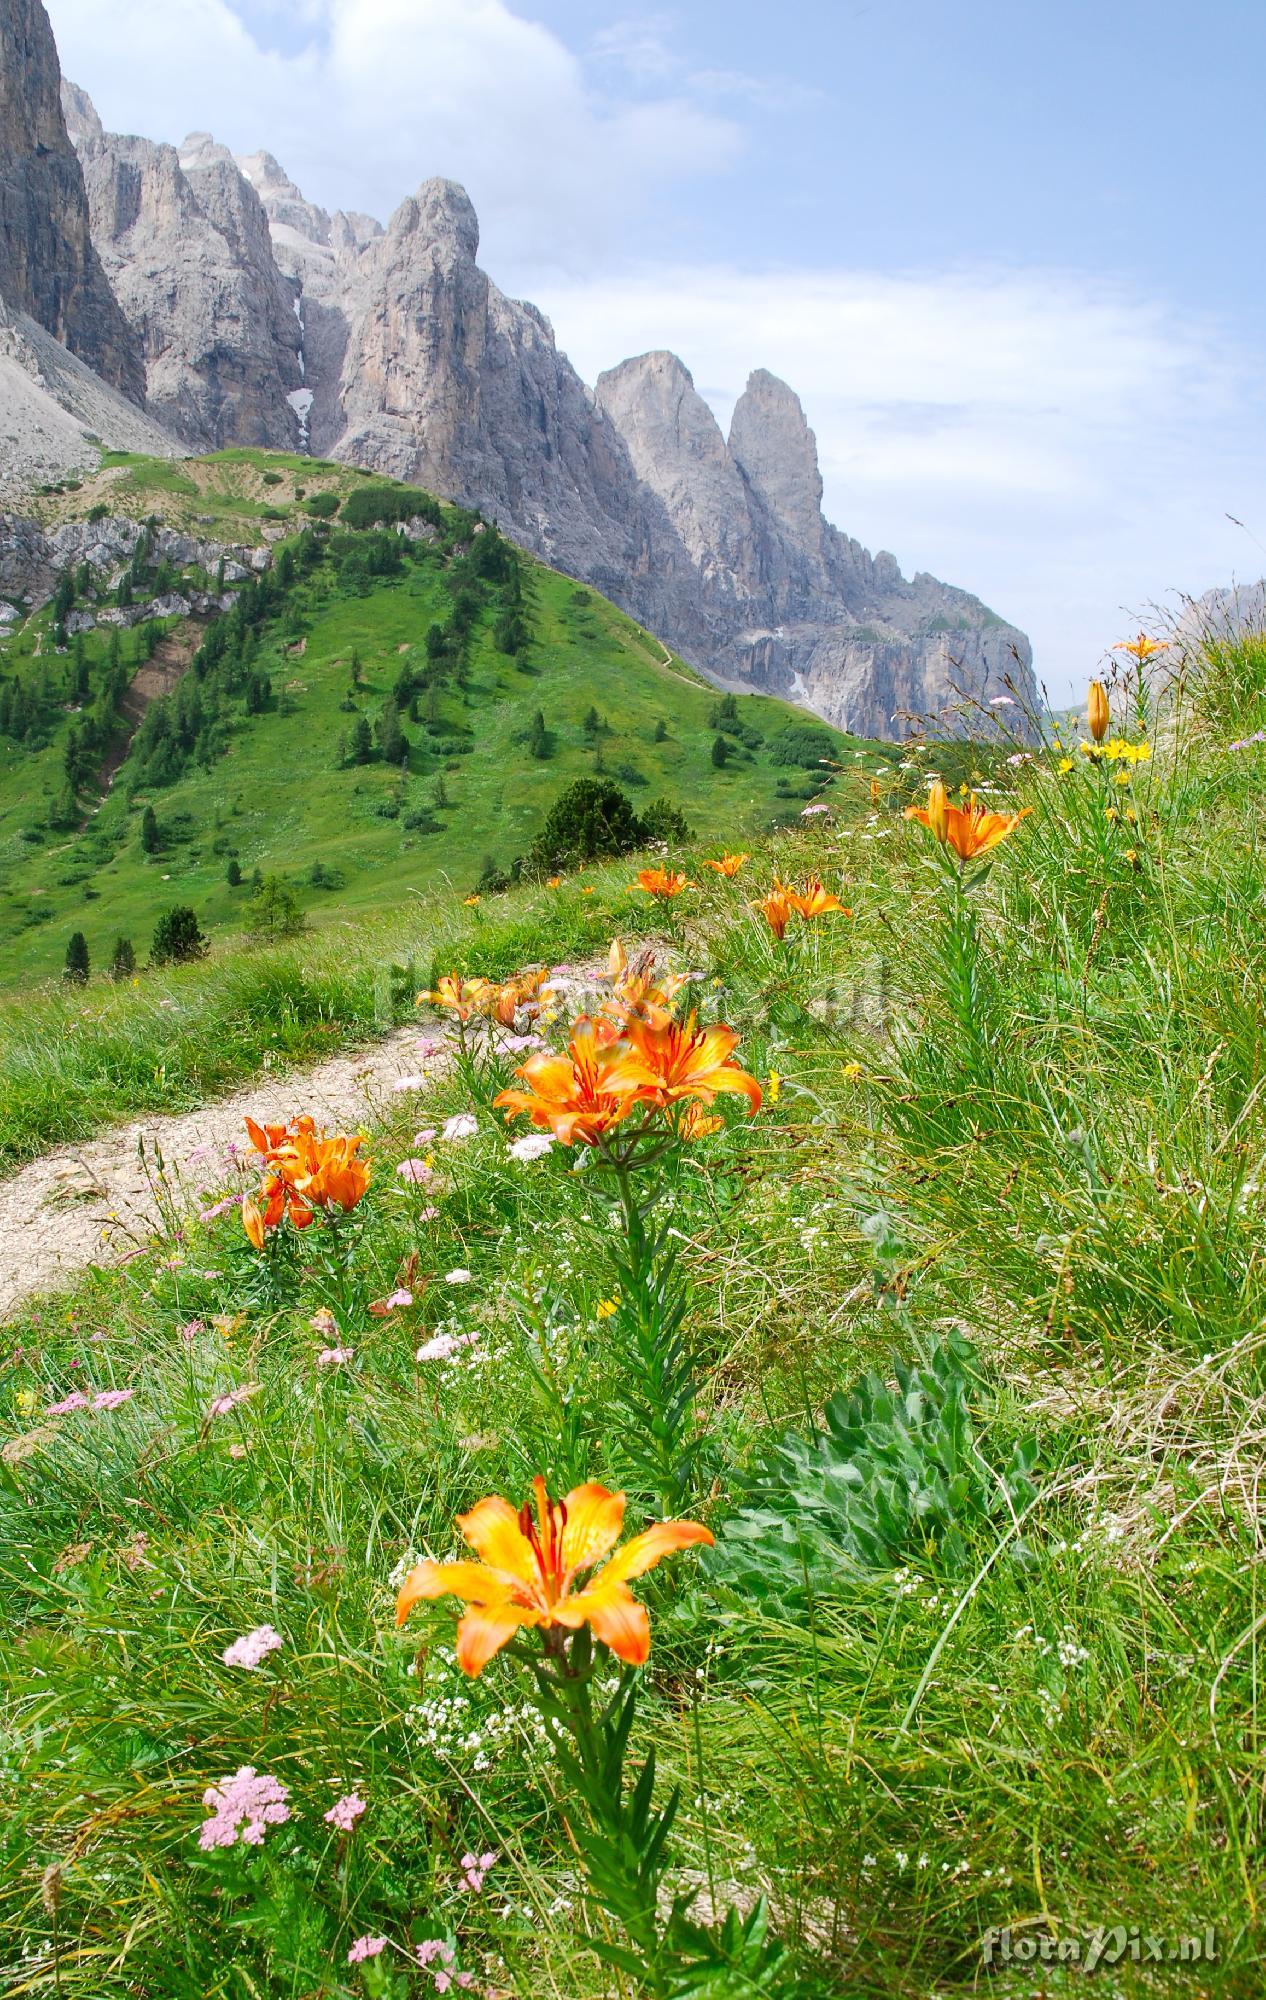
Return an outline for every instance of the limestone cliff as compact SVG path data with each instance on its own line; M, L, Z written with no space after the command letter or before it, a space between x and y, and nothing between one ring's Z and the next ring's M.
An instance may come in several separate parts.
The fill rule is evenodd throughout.
M89 211L80 163L66 131L60 103L60 67L51 27L40 0L5 0L0 9L0 292L13 313L26 314L114 388L139 402L143 392L143 375L136 343L114 297L90 235Z

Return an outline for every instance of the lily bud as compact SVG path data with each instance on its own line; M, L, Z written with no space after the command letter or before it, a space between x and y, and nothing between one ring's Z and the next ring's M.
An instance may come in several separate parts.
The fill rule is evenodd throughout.
M949 798L946 788L940 780L935 780L929 790L927 808L927 824L937 841L943 844L948 840L948 824Z
M242 1220L245 1231L250 1242L257 1251L263 1251L265 1240L265 1226L263 1216L257 1204L247 1196L242 1203Z
M1106 735L1110 725L1110 714L1108 696L1101 682L1093 679L1089 684L1087 708L1088 725L1093 739L1096 743L1101 742Z

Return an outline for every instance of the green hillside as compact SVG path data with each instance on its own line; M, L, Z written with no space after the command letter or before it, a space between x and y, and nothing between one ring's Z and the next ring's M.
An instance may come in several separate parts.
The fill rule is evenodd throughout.
M75 609L96 614L120 595L104 574L67 576L61 596L0 642L0 984L60 974L70 933L83 930L95 975L123 934L143 960L158 915L174 903L191 904L211 937L257 926L259 878L281 879L314 925L446 882L464 897L508 869L532 842L556 796L579 777L606 776L624 790L639 813L660 797L682 810L700 839L733 842L790 819L834 780L821 755L887 768L898 753L857 744L774 699L748 695L729 702L607 601L514 549L475 517L411 490L316 461L240 451L175 464L114 456L83 490L44 497L46 519L82 519L94 508L232 544L274 539L271 581L240 584L235 609L214 620L167 620L113 636L102 626L71 640L65 628ZM162 589L215 588L216 576L167 571L143 551L123 589L139 605ZM431 518L433 539L409 541L389 517L419 511ZM158 691L138 723L139 686Z

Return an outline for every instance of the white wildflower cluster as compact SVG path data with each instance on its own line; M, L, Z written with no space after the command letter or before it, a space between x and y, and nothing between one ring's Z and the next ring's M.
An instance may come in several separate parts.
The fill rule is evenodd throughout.
M493 1769L513 1748L532 1761L548 1747L549 1740L543 1720L530 1702L511 1702L502 1707L476 1706L469 1694L459 1691L438 1695L408 1710L408 1717L428 1749L440 1760L480 1774Z

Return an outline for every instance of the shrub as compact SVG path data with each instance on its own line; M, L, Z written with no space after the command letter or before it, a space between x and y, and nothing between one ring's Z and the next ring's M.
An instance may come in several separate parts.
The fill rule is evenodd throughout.
M318 493L308 498L304 504L306 512L316 520L331 520L339 511L341 502L338 495L328 491Z
M155 927L150 952L150 963L155 966L193 961L206 955L209 945L200 930L194 910L188 906L175 906L160 917Z
M837 756L837 746L834 739L826 729L807 724L789 724L776 734L770 743L770 761L777 766L796 766L807 769L818 766L825 760L834 761Z
M559 796L549 813L544 827L525 856L528 866L553 870L596 859L629 853L645 842L644 826L626 795L613 783L590 779L576 781Z
M641 816L644 835L647 841L661 841L671 844L675 842L688 842L693 839L693 831L681 810L663 797L651 801Z
M343 505L341 520L345 526L354 529L363 529L421 518L437 528L443 525L442 511L437 501L419 490L382 484L367 484L349 495Z

